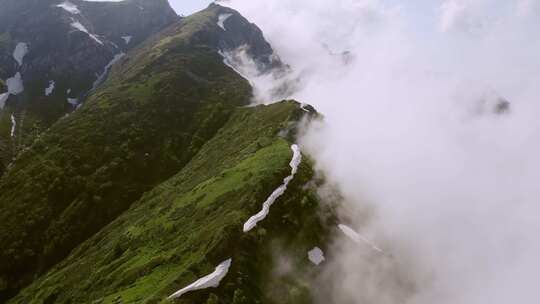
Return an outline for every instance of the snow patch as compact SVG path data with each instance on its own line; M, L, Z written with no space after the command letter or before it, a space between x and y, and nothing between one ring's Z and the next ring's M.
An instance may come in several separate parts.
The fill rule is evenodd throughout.
M77 6L69 1L65 1L62 3L57 5L57 7L61 8L68 12L72 14L80 14L80 11Z
M263 204L262 210L260 212L253 216L245 222L243 229L244 232L247 232L254 228L257 224L259 222L265 219L269 212L271 206L280 196L284 194L290 181L294 178L302 159L302 156L298 145L292 145L291 148L293 152L293 157L290 163L291 171L291 175L287 176L283 181L283 184L278 187L267 199Z
M343 224L339 224L341 225L338 225L339 229L349 238L358 244L362 244L362 243L367 245L377 252L384 253L384 251L377 246L372 242L359 234L351 228L348 226Z
M49 85L46 89L45 87L45 95L47 96L51 95L54 90L55 86L55 81L51 80L50 82L49 80Z
M15 115L11 115L11 121L12 125L11 130L11 137L14 137L15 132L16 128L16 120L14 116Z
M129 44L132 39L132 36L122 36L121 38L124 40L126 45Z
M227 274L232 262L232 259L228 259L216 267L214 272L198 280L182 289L179 290L168 297L169 299L178 298L184 294L188 292L213 287L218 287L221 281Z
M102 45L104 45L104 44L96 35L92 34L88 31L86 27L79 22L72 18L72 21L71 26L77 30L85 33L98 43Z
M97 78L94 82L91 91L94 91L106 78L112 66L121 59L121 58L125 56L125 53L120 53L115 55L111 61L105 66L103 71L101 74L97 75L96 74Z
M23 42L19 42L16 46L14 51L13 53L13 57L18 63L20 67L23 63L23 60L26 55L28 52L29 51L28 44Z
M310 251L308 253L308 257L309 259L313 264L318 266L320 264L324 261L325 261L324 253L323 252L319 247L315 247Z
M10 94L7 91L6 93L0 94L0 109L3 109L7 100L8 100Z
M13 95L17 95L23 92L24 91L24 87L22 77L19 71L16 75L6 80L6 82L8 89L8 93Z
M0 108L1 110L4 106L10 95L17 95L23 92L24 91L24 87L22 77L20 73L21 72L19 72L12 77L7 79L6 82L7 87L8 91L2 94L0 94Z
M67 102L71 105L75 107L77 107L79 103L79 100L76 98L67 98Z
M218 16L218 20L217 25L225 31L226 31L224 24L225 21L233 15L229 13L225 14L222 14Z

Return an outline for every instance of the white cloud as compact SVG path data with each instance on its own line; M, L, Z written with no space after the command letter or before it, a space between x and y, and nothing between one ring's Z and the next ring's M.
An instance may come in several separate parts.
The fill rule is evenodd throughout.
M467 14L467 8L464 4L454 0L450 0L444 2L441 6L441 17L440 26L443 31L447 31L457 27L466 27L469 22Z
M536 301L536 275L540 267L540 242L536 234L540 230L537 181L540 177L540 121L537 117L540 113L540 44L537 37L538 19L518 17L515 2L492 0L446 1L382 1L324 0L268 1L232 0L231 5L261 27L283 60L302 76L302 85L293 97L313 105L325 115L325 123L309 129L302 142L330 181L339 185L345 198L345 207L358 212L344 212L355 230L391 254L393 258L383 258L340 241L327 251L329 257L339 257L325 261L317 295L320 303L441 304L511 303ZM498 114L499 97L510 100L510 111Z
M516 2L516 9L518 16L528 17L532 16L536 16L537 17L540 13L540 2L537 0L519 0L517 1Z

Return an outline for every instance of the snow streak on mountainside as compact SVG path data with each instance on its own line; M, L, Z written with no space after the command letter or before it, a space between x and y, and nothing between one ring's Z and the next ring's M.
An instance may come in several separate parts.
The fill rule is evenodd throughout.
M122 36L121 38L123 39L126 45L130 43L130 42L133 37L134 36Z
M94 91L106 78L110 70L115 63L122 59L125 55L125 53L120 53L115 55L111 61L105 66L102 73L98 75L96 80L93 84L91 91Z
M232 262L232 259L228 259L219 265L215 268L214 272L204 277L199 279L193 283L178 291L169 296L169 299L178 298L184 294L193 291L213 287L218 287L221 281L227 274Z
M72 14L80 14L80 11L76 5L68 1L65 1L61 3L56 6L59 7L63 9Z
M28 46L26 43L22 42L21 42L17 44L13 54L13 58L16 60L19 65L22 65L23 64L23 60L25 56L28 52Z
M262 210L258 213L249 218L244 224L243 231L248 232L254 228L259 222L265 219L268 215L270 211L270 207L274 204L277 199L285 193L289 184L293 179L297 171L302 159L302 156L298 145L292 145L291 150L293 151L293 155L292 159L290 163L291 170L291 174L284 179L282 184L275 190L272 193L263 204Z
M5 103L9 97L9 93L4 93L0 94L0 109L3 109L5 105Z
M24 91L24 87L22 77L20 72L17 72L13 77L9 78L6 80L6 84L8 88L8 93L12 94L13 95L17 95L23 92Z
M55 86L55 81L51 81L53 80L49 81L49 85L46 89L45 87L45 95L47 96L51 95L54 90Z
M16 121L14 116L12 115L11 114L10 118L12 126L11 127L10 136L13 137L14 137L15 132L16 128Z
M357 254L358 246L349 246L347 237L333 248L334 261L323 264L325 270L318 300L322 303L390 303L403 302L415 304L438 303L491 303L530 302L536 299L535 275L540 266L536 256L540 255L540 242L534 233L540 229L538 199L540 191L535 182L540 178L540 122L537 118L540 113L540 39L535 31L540 25L540 5L535 1L470 0L412 1L303 0L288 2L276 0L263 1L232 0L223 3L237 9L260 26L283 61L289 64L301 81L291 96L314 106L323 113L326 122L312 125L301 143L314 158L330 182L339 186L344 202L343 218L395 257L395 262L373 256L363 257ZM258 88L272 87L272 78ZM250 65L234 67L240 71Z
M223 30L227 30L226 29L224 24L226 20L232 16L232 14L222 14L217 18L219 18L217 23L219 27L223 29Z
M72 19L72 21L71 26L75 29L85 33L95 41L101 45L104 45L103 41L100 40L96 35L89 32L87 28L78 21L77 21L74 19Z

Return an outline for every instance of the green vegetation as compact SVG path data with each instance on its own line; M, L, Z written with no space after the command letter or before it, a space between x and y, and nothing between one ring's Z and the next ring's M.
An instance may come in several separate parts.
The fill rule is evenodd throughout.
M307 251L316 245L324 243L325 231L317 213L317 200L310 188L302 189L313 177L309 160L303 162L287 194L275 204L269 217L253 231L247 234L242 233L243 223L253 214L259 211L262 203L290 172L289 162L292 155L289 142L276 135L303 113L295 102L285 102L276 105L237 109L231 118L223 127L178 174L146 194L127 211L100 232L79 247L64 261L13 299L12 303L84 303L96 301L100 303L155 303L163 300L174 291L213 271L213 267L229 257L233 258L233 266L220 288L190 293L176 302L183 303L212 303L254 303L255 298L261 303L301 303L309 299L308 281L291 277L273 277L275 262L286 253L294 262L296 271L308 272L312 268L307 263Z
M115 67L106 83L90 96L82 107L55 123L45 133L39 134L64 111L60 103L50 107L48 112L31 107L0 112L0 136L9 132L9 112L25 118L19 127L24 134L16 137L11 147L0 148L21 150L0 180L0 301L11 298L10 303L270 303L310 303L310 275L317 270L307 260L307 252L314 246L324 247L327 230L318 215L318 200L314 190L312 164L306 156L288 190L273 206L269 217L250 233L242 233L243 223L261 208L262 203L290 172L291 144L294 140L295 126L306 113L293 101L285 101L269 106L247 107L252 93L248 82L224 64L218 52L217 16L222 8L214 7L183 20L130 53ZM228 258L233 258L233 266L219 288L192 292L175 301L166 300L168 295L212 271L215 266ZM287 272L276 266L287 260ZM44 124L43 112L51 119ZM249 31L246 39L255 39Z
M90 97L83 107L57 122L25 151L19 154L16 160L0 181L0 279L9 283L0 292L0 296L12 294L48 268L60 261L75 247L116 218L144 193L175 174L187 164L198 151L226 122L236 108L249 102L251 90L247 81L225 66L216 50L203 44L177 44L165 48L161 56L152 59L143 52L129 57L113 72L113 76L103 88ZM24 126L33 127L31 114Z

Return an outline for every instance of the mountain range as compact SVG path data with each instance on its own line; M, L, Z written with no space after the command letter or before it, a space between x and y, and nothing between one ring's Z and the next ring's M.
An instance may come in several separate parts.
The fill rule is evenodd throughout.
M252 105L253 87L222 55L243 48L262 74L285 67L259 28L232 9L215 4L189 17L178 17L165 0L127 0L120 2L90 2L78 0L1 0L0 9L0 302L14 303L312 303L312 282L337 222L331 205L322 203L317 191L323 180L315 171L312 160L296 144L298 125L321 118L314 108L289 99L268 105Z

